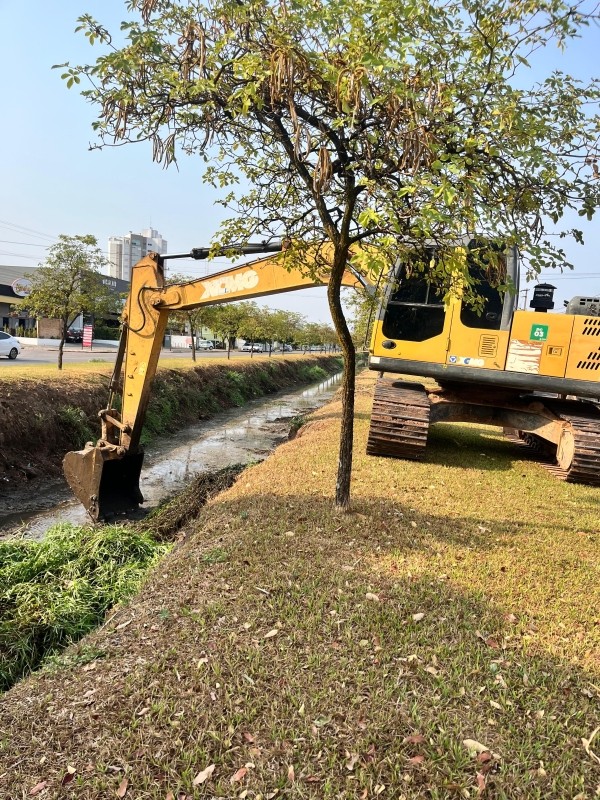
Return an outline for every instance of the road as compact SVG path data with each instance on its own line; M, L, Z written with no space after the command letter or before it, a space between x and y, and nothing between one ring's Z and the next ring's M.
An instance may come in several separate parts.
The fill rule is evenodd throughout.
M50 364L57 363L58 349L24 345L17 359L0 358L0 376L3 370L16 366ZM116 357L116 347L97 346L91 350L84 349L79 345L66 345L63 354L63 363L68 364L95 361L113 363ZM191 360L191 350L176 350L162 349L160 359L174 358ZM211 351L196 351L197 362L201 362L207 359L224 358L227 354L225 350L215 350ZM231 350L231 358L251 358L249 353ZM283 353L274 351L272 357L284 355L288 356L294 354L289 352ZM263 354L255 353L255 357ZM295 354L302 354L300 350Z

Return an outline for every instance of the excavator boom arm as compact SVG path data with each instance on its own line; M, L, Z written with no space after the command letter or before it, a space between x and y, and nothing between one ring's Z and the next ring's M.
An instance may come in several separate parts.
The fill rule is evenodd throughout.
M315 253L304 253L305 265L323 264L323 269L313 270L294 262L295 257L285 251L196 280L181 284L165 285L164 258L153 252L133 267L130 291L124 308L122 336L107 408L101 411L102 435L96 445L89 444L83 451L67 453L62 465L67 481L94 521L111 514L131 511L144 501L138 487L143 455L139 444L151 390L170 312L190 310L201 306L231 302L327 284L329 280L326 267L331 248L322 244ZM343 274L341 281L343 286L366 287L368 283L349 267ZM119 386L122 361L123 369L120 411L112 408L112 399ZM192 250L192 257L206 257L208 250ZM249 252L257 252L254 245Z

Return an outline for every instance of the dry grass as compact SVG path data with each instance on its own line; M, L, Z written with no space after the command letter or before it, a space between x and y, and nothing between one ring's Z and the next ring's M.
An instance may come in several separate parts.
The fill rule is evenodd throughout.
M266 461L244 472L233 487L209 502L176 550L159 565L139 597L108 619L103 628L66 653L59 664L16 687L4 697L0 710L0 797L26 798L37 785L41 797L112 798L120 791L128 798L376 798L594 798L600 790L599 740L585 745L600 721L599 490L559 482L490 430L445 426L435 433L425 464L364 457L371 376L363 376L358 399L353 513L341 517L332 511L331 498L337 460L338 406L326 406L294 441L282 446ZM478 756L463 741L473 740L490 749Z
M69 362L67 351L62 370L58 370L56 363L40 364L28 364L21 362L11 365L11 369L3 370L0 379L0 384L9 383L26 379L32 379L36 380L47 379L68 381L74 378L85 377L91 374L111 375L113 370L113 358L102 352L90 353L90 360L85 362ZM161 355L158 371L174 369L192 369L196 367L216 364L221 365L225 364L240 363L240 358L228 359L225 353L222 357L211 357L207 359L200 358L194 363L191 358L178 358ZM268 354L253 354L252 358L247 357L248 363L269 360ZM320 354L309 354L301 354L302 359L318 358ZM269 358L277 361L282 359L281 354L275 354ZM295 359L300 356L294 354Z

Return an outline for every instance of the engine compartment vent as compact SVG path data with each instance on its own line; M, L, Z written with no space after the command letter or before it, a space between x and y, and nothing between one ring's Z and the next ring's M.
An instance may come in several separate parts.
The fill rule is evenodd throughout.
M478 356L483 357L487 357L489 358L497 356L498 340L498 336L483 335L480 337L479 350Z
M600 318L586 318L584 321L584 325L583 329L582 334L586 336L600 336Z
M586 359L578 360L577 367L578 369L591 370L596 371L600 369L600 348L597 350L589 353Z

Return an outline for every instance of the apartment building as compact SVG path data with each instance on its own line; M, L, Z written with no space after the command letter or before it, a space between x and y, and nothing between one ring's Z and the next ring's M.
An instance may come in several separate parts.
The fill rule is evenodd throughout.
M152 251L164 255L167 251L167 242L158 231L152 228L148 228L139 233L130 232L123 236L109 237L108 246L109 276L121 280L130 281L132 267L143 257Z

